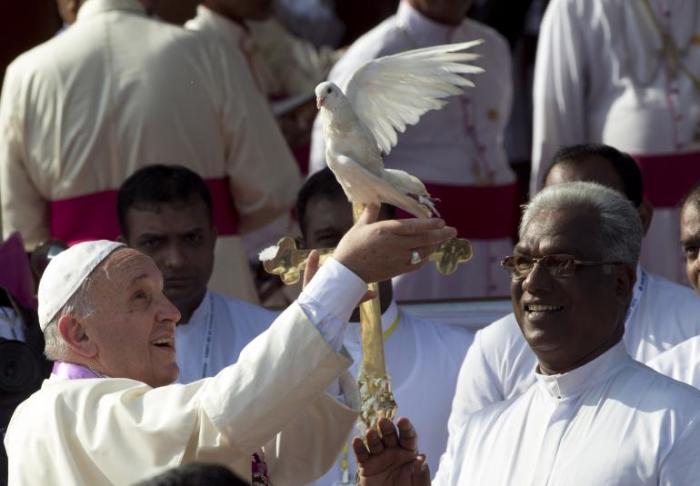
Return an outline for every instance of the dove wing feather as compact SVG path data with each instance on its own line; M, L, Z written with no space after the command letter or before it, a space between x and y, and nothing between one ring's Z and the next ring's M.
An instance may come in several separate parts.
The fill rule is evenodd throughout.
M464 63L479 58L478 54L461 52L482 42L481 40L429 47L378 58L363 65L345 83L343 90L355 113L373 135L379 149L386 155L397 142L397 132L403 132L407 126L415 124L424 113L430 110L442 108L447 102L443 98L460 94L465 87L474 87L473 83L461 75L482 72L482 68Z

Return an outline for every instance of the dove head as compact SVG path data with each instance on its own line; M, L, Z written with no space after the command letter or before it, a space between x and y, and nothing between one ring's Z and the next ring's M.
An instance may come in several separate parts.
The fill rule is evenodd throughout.
M343 95L339 87L335 84L331 82L322 82L315 89L317 107L318 109L325 108L331 110L339 106L342 101Z

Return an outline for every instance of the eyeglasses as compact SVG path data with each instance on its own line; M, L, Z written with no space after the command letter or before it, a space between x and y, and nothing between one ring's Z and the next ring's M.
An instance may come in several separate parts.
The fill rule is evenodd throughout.
M520 280L527 277L537 263L541 263L547 270L552 277L561 278L565 278L573 276L577 266L599 266L611 264L616 264L621 262L585 261L576 259L573 255L559 254L553 254L538 258L522 255L514 255L506 257L501 261L501 265L505 268L511 271L513 279Z

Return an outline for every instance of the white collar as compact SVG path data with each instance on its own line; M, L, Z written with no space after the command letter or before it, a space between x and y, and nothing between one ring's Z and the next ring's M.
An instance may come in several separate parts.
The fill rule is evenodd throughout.
M146 15L146 10L142 3L138 0L88 0L79 10L77 16L77 22L94 16L98 14L110 11L126 11L140 14L144 16Z
M244 26L234 21L229 19L207 7L200 4L197 8L197 18L203 22L212 25L221 33L230 37L236 43L240 42L243 39L249 38L247 32Z
M397 318L399 318L399 309L393 297L388 309L382 314L382 330L385 334L392 326L395 326ZM358 344L361 342L359 322L353 322L351 321L348 332L346 334L346 340Z
M460 26L447 25L436 22L428 18L414 8L407 1L402 1L399 6L396 16L397 23L402 30L405 30L411 41L415 42L418 47L422 47L450 43L454 30Z
M567 373L552 375L545 375L536 371L536 377L541 390L556 400L561 400L578 395L590 387L607 379L632 359L627 352L622 340L595 359Z

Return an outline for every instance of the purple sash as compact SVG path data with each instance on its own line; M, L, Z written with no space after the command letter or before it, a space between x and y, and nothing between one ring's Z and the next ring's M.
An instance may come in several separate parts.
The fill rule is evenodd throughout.
M75 379L96 378L100 378L99 375L88 368L84 366L72 363L57 361L55 361L52 370L52 374L57 376L57 377L69 380Z

